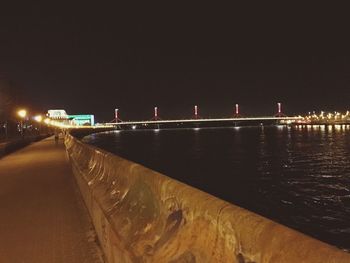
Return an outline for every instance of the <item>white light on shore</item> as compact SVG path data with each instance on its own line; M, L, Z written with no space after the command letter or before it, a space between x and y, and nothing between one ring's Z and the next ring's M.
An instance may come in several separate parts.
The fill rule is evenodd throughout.
M35 121L40 123L41 121L42 123L42 116L40 115L38 115L34 117L34 119Z

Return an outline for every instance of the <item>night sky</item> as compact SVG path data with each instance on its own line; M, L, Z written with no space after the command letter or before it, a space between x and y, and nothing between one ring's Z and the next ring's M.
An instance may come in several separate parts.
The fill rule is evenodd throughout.
M193 105L198 104L202 117L226 117L232 115L234 103L239 103L243 115L273 115L276 110L276 102L283 102L285 113L292 115L315 110L347 110L350 100L350 63L347 22L343 19L347 14L326 6L299 7L265 6L222 6L218 4L213 6L196 5L190 6L187 2L164 6L158 4L130 2L129 6L114 5L107 6L95 1L94 6L87 3L65 5L47 5L31 3L27 6L20 5L9 7L2 5L0 19L0 73L12 79L20 90L26 104L43 111L54 108L64 108L69 114L94 113L99 121L111 121L116 107L120 109L120 118L124 120L151 119L154 106L158 106L161 118L191 118Z

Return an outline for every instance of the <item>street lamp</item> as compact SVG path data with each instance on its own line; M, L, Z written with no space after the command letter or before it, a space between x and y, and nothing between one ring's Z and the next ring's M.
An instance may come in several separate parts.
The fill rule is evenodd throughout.
M27 115L27 111L23 109L21 110L20 110L17 112L18 116L22 118L23 120Z
M23 121L26 117L27 115L27 111L23 109L21 111L20 109L17 113L18 115L21 119L20 124L20 128L21 136L25 135L23 133L24 130L22 129L24 128L23 125Z
M39 123L41 123L43 119L41 115L38 115L34 117L34 120Z
M37 115L33 118L38 124L38 129L39 135L41 134L42 130L42 123L43 119L42 115Z

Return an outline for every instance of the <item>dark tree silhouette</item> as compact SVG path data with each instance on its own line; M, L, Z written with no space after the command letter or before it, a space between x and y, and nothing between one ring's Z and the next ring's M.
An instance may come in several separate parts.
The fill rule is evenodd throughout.
M6 139L8 136L12 137L16 135L17 131L16 127L17 121L14 115L16 104L17 106L17 100L19 91L11 80L6 76L0 73L0 140L5 137Z
M5 76L1 75L0 76L0 121L6 121L11 118L14 108L16 104L18 91L16 87L12 81Z

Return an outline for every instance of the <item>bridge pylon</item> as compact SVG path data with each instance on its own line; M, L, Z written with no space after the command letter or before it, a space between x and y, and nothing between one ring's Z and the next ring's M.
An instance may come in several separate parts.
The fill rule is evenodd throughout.
M235 108L233 117L236 118L240 118L243 116L240 115L239 108L239 104L235 104Z
M113 122L118 123L123 121L119 118L119 109L115 109L115 117L111 122L110 120L111 124Z
M273 116L276 117L285 117L287 116L283 113L282 112L282 105L279 101L277 104L277 113Z
M195 105L194 108L194 115L191 117L194 119L201 119L201 116L199 114L199 109L197 105Z
M161 120L161 119L158 114L158 107L156 107L158 106L154 107L154 116L150 119L153 121Z

